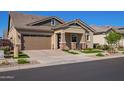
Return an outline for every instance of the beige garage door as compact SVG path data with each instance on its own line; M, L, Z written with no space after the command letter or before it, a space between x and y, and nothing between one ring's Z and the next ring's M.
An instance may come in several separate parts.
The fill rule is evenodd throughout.
M47 49L51 49L51 36L24 36L23 39L23 49L26 50L34 50Z

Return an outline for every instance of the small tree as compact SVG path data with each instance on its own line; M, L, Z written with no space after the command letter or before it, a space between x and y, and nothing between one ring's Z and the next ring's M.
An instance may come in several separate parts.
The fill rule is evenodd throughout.
M121 34L115 31L111 31L105 38L107 42L110 47L110 51L111 53L115 52L115 49L117 49L119 44L120 39L121 41L122 35Z

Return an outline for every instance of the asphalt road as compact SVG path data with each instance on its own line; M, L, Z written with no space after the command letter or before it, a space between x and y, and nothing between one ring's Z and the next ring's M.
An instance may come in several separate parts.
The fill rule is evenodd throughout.
M78 63L69 64L56 66L44 67L31 69L21 70L6 72L4 72L0 73L0 80L3 81L7 80L14 81L123 81L124 79L124 58L112 58L114 59L109 59L105 60L97 61L88 62Z

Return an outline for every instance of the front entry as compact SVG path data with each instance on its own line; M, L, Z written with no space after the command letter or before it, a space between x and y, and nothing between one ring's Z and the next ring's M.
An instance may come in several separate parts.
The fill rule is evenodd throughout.
M66 45L65 43L65 49L80 49L81 48L80 43L81 37L82 35L81 34L73 33L66 33L65 36ZM57 34L57 49L60 49L61 39L61 34L59 34L61 33Z
M78 35L74 33L72 34L71 35L71 49L77 49L78 43Z

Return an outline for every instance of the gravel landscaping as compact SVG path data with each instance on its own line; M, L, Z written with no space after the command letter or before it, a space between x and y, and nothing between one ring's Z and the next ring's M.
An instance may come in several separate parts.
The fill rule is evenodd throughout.
M4 61L6 60L0 60L0 64L1 62L0 67L1 68L5 68L12 67L21 66L30 65L39 64L39 62L35 61L31 60L33 61L29 61L29 63L23 64L19 64L16 62L7 62L7 59L5 64ZM2 61L3 61L3 62L2 63Z

